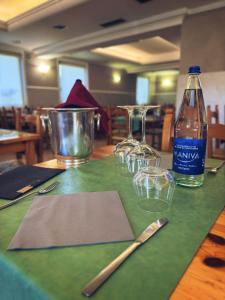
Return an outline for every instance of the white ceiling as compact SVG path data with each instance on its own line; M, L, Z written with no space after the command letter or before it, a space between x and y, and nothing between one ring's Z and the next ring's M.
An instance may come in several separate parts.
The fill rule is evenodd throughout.
M143 40L140 40L136 42L114 46L102 48L97 48L92 50L92 52L112 57L112 56L143 65L167 61L171 61L179 60L180 56L180 52L179 47L168 41L159 36L156 36L151 38L147 38Z
M18 15L6 22L0 22L0 42L6 44L18 46L37 55L46 57L61 56L67 56L90 61L96 61L104 63L122 63L128 66L134 67L165 62L170 62L179 60L179 55L180 31L183 20L186 15L192 14L225 6L225 0L152 0L143 4L138 3L136 0L49 0L44 4ZM123 18L127 22L108 28L103 28L100 24L119 18ZM14 0L2 0L0 3L0 10L1 12L3 1L5 6ZM59 30L52 27L55 25L66 25L65 29ZM19 3L28 1L20 0Z

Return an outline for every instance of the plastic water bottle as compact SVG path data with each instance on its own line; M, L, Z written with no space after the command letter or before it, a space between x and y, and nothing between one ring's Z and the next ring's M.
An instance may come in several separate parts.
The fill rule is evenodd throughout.
M174 133L173 154L173 172L177 184L189 187L197 187L202 185L204 180L204 170L207 134L207 121L202 90L199 79L199 75L201 72L199 66L191 66L189 69L187 81L182 103L180 109L175 125Z

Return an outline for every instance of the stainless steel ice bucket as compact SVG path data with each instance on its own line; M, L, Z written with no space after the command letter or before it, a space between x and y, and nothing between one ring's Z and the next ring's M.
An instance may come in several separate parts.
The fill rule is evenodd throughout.
M94 121L95 111L97 108L68 108L60 109L42 109L47 113L42 119L46 119L46 115L47 116L52 148L56 158L61 162L67 165L76 165L87 162L90 155L92 153L94 140Z

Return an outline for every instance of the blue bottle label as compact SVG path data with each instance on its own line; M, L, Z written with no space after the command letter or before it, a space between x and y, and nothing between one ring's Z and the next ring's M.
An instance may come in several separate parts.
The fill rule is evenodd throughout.
M180 138L176 138L174 139L173 150L173 171L183 174L188 175L200 175L204 173L204 167L206 147L206 139L190 139Z

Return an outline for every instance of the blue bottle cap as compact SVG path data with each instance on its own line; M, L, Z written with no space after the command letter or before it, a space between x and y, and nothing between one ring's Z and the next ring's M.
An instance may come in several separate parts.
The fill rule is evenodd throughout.
M200 74L201 73L200 66L192 66L188 68L190 69L189 70L188 73L191 74Z

